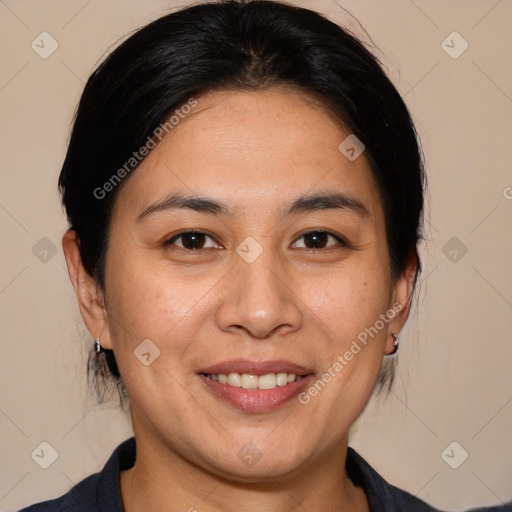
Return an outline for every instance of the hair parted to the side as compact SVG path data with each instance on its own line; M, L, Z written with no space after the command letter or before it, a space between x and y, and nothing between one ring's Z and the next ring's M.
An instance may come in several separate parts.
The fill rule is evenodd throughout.
M87 81L76 114L67 153L59 179L59 187L71 229L77 232L83 266L105 292L105 256L108 249L110 221L113 204L122 187L122 183L98 200L93 191L108 181L152 135L154 131L171 113L189 100L214 90L260 90L277 86L290 86L321 102L337 119L363 142L372 174L380 192L384 213L392 277L401 276L411 255L417 260L415 284L422 267L416 250L422 237L424 190L426 185L422 153L413 122L404 101L383 70L377 58L358 40L346 30L313 11L278 2L263 0L225 0L194 5L164 16L140 29L121 44L100 64ZM97 356L93 353L88 366L90 382L99 389L109 389L107 379L112 379L124 403L126 395L113 352L108 350ZM390 360L386 362L378 382L379 390L392 383L394 358Z

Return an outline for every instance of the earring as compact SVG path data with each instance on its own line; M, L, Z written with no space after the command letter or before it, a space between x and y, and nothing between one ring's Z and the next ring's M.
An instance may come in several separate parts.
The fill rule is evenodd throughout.
M396 353L398 350L400 341L399 340L399 339L395 333L391 333L393 338L394 338L393 345L393 351L388 354L388 355L392 355Z
M100 343L100 338L98 335L98 337L95 341L95 350L96 354L100 354L101 353L103 349Z

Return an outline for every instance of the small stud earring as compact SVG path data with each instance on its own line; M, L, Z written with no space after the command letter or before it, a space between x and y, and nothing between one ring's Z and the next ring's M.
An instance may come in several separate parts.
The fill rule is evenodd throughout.
M400 341L399 340L399 339L395 333L391 333L393 338L394 338L393 345L393 351L388 354L388 355L392 355L396 353L398 350Z

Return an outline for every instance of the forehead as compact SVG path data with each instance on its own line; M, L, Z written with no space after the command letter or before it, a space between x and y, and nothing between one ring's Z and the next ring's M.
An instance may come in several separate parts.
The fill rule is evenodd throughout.
M189 195L213 196L231 204L248 207L280 202L307 193L323 190L338 190L357 196L374 216L381 215L379 195L364 153L354 160L349 160L338 147L351 134L336 117L313 98L289 88L273 88L262 91L221 91L209 93L198 98L196 107L176 125L149 154L125 184L117 202L141 210L149 201L156 200L171 191Z

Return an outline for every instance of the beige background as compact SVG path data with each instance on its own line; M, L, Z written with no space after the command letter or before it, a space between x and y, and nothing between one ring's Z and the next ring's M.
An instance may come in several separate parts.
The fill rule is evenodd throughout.
M512 377L511 372L512 284L510 265L512 250L512 141L512 69L510 65L512 1L338 0L366 28L412 112L424 145L430 186L430 211L422 253L425 265L418 309L402 334L399 373L393 392L385 399L372 402L358 424L351 443L391 482L448 511L512 499ZM125 34L181 4L170 1L101 0L0 1L1 66L0 75L0 128L1 162L0 224L2 243L0 275L0 310L3 341L0 362L0 510L9 512L30 503L60 495L85 476L100 469L115 446L131 434L128 420L114 405L96 406L85 391L85 351L92 339L84 332L59 241L66 226L55 185L63 159L70 121L85 80L103 54ZM331 1L294 2L318 9L364 34L338 5ZM42 59L30 46L42 31L48 31L60 46L48 59ZM470 44L467 50L455 60L445 52L440 43L455 30ZM458 469L451 469L440 454L455 440L470 454ZM43 440L58 452L58 459L45 471L30 456ZM467 249L465 256L452 243L456 236ZM40 250L53 246L58 250L45 256ZM461 457L461 448L454 449L452 461ZM454 39L454 50L462 48Z

